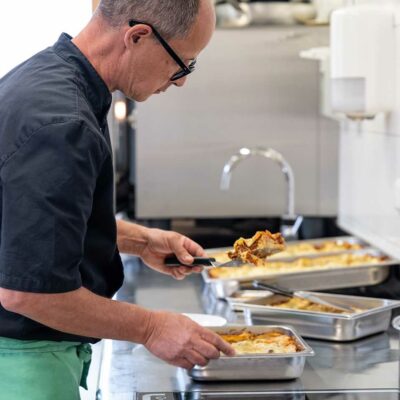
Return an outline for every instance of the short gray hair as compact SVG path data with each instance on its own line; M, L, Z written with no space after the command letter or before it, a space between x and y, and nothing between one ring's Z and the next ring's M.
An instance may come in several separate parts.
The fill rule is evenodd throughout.
M153 25L159 32L167 38L184 38L190 31L198 14L201 0L101 0L98 10L108 23L114 27L120 27L127 23L132 19L149 23Z

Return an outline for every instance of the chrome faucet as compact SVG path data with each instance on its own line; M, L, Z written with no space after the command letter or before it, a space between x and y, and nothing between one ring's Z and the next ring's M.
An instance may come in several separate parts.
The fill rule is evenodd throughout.
M241 148L238 153L232 156L228 162L224 165L220 186L221 190L229 190L231 181L232 171L243 161L248 158L255 156L261 156L269 159L279 164L281 170L284 175L287 185L286 208L286 212L282 217L281 232L286 239L293 239L297 238L299 229L303 221L303 217L295 215L295 181L292 168L282 154L271 148L254 147L256 148Z

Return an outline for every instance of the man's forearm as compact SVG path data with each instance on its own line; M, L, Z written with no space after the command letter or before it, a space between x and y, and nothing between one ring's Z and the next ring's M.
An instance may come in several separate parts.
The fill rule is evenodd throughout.
M44 294L24 293L0 289L3 306L11 311L25 316L42 324L57 330L75 335L98 338L106 338L120 340L126 340L138 343L144 343L148 337L152 312L132 304L115 301L99 296L84 288L81 288L75 291L61 294Z
M142 251L146 246L148 242L147 235L148 228L132 223L121 220L117 220L117 242L120 253L124 253L140 255Z

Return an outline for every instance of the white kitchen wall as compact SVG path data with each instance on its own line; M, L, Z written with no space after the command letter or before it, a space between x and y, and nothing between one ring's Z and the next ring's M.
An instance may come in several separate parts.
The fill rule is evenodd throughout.
M241 147L271 147L281 152L292 166L296 181L295 213L311 216L334 216L337 212L337 170L338 124L319 115L319 71L317 63L301 59L298 54L305 49L327 45L329 40L328 27L283 26L264 26L239 30L217 30L209 46L200 56L196 73L189 77L185 88L171 88L166 94L155 96L147 102L138 104L136 144L136 214L138 218L202 218L278 216L285 212L285 183L280 169L271 161L260 158L249 159L234 171L230 191L222 192L219 185L223 166Z
M388 116L379 115L374 121L358 122L352 122L346 121L342 123L340 136L339 175L339 224L348 231L374 243L393 256L400 258L400 204L395 204L400 202L400 29L397 29L397 74L395 82L397 99L392 113ZM361 0L355 4L369 3L382 5L383 1ZM400 5L400 0L389 2Z
M73 36L77 34L89 20L92 12L92 0L71 0L65 1L43 0L15 0L9 1L1 0L0 5L0 76L1 77L15 66L39 51L53 44L62 32L66 32Z

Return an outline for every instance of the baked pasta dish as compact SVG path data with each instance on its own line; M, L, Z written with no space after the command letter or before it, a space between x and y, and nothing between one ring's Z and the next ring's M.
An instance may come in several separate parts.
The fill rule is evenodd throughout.
M299 258L293 261L288 262L280 261L265 261L260 265L245 265L238 267L223 267L210 269L208 272L211 278L220 279L230 279L251 278L268 275L268 274L289 273L307 271L315 269L324 269L346 267L377 264L385 261L388 257L376 256L369 254L341 254L328 256L312 258Z
M337 308L315 303L303 298L294 297L290 299L281 301L276 303L270 304L268 305L275 308L279 308L299 310L310 311L314 311L328 313L345 314L346 311L338 309ZM363 311L363 310L355 307L351 307L354 313L358 313Z
M237 355L254 354L271 354L294 353L303 350L298 347L296 340L288 335L275 331L273 331L261 334L256 334L246 331L235 334L220 334L220 336L234 348Z
M314 243L309 242L292 244L287 246L286 250L270 258L293 257L304 255L311 255L327 253L331 253L349 251L361 250L363 247L360 243L352 242L344 240L327 240L322 242Z
M321 304L314 303L306 299L294 297L294 298L271 304L272 307L277 308L281 308L298 310L313 311L342 314L346 312L339 309Z
M326 253L334 253L338 252L354 251L363 249L363 245L344 240L326 240L326 241L315 243L305 242L303 243L287 244L286 248L282 249L276 254L272 254L269 256L269 260L293 257L315 255L323 255ZM235 248L233 251L221 253L211 253L210 255L216 258L218 262L224 263L230 261L230 259L235 258L238 252ZM241 241L246 240L241 238L236 242L236 246L240 246ZM245 254L244 258L246 258Z
M240 238L234 244L233 252L228 252L228 257L233 260L240 260L245 263L257 265L265 261L266 258L273 254L279 253L285 249L285 241L280 233L273 234L268 231L258 231L252 238L248 239Z

